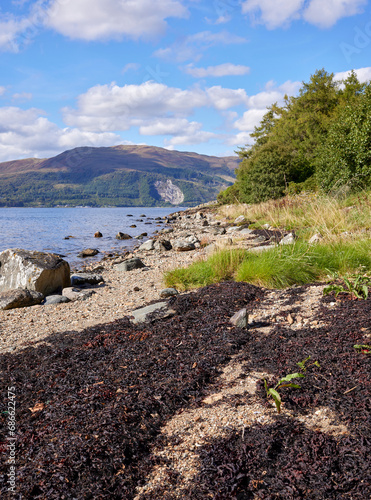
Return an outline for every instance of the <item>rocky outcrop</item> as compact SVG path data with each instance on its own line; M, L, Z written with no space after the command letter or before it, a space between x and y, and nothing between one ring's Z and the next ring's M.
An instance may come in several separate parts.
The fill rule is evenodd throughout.
M0 310L6 310L31 306L33 305L40 304L44 298L44 296L42 293L31 290L23 289L17 289L0 293Z
M184 200L184 195L180 188L173 184L169 178L167 181L155 181L155 187L162 200L169 202L174 205L180 205Z
M125 240L132 239L132 238L129 234L120 232L118 232L116 236L116 239L121 240Z
M70 268L69 264L56 254L46 253L16 249L9 249L0 253L0 292L4 292L16 289L26 289L42 293L44 295L49 295L56 291L60 291L65 287L70 286Z

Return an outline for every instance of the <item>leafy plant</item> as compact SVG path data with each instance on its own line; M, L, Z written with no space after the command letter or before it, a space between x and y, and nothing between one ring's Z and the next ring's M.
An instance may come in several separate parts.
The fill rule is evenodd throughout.
M368 287L371 286L371 277L363 274L355 274L351 275L346 275L341 278L345 285L339 284L331 284L324 288L323 294L326 295L332 292L335 292L335 296L337 297L339 293L349 293L353 297L360 299L367 299L368 295ZM335 277L338 278L340 277L335 272Z
M358 350L359 350L364 354L371 354L371 345L354 345L353 347Z
M292 380L305 377L304 373L299 373L301 372L297 372L285 376L278 381L274 388L269 388L266 380L264 378L264 384L267 396L267 398L271 396L274 400L278 413L282 412L281 411L281 405L282 401L281 396L278 390L285 387L290 388L296 388L300 389L301 388L300 384L292 383ZM308 362L311 357L310 355L309 357L300 362L297 363L301 370L305 372L307 369L306 363ZM308 366L314 365L320 368L320 366L317 360Z

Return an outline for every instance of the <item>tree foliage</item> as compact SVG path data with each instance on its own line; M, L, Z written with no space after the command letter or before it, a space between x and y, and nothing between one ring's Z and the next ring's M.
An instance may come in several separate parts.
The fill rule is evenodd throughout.
M336 184L349 184L353 190L370 185L371 179L371 95L370 84L360 83L354 71L342 82L336 81L333 75L322 69L315 72L307 83L303 83L296 97L285 97L282 107L276 103L269 107L260 124L251 135L255 142L252 146L240 149L239 154L242 161L236 172L237 178L235 185L219 195L219 201L231 203L236 201L254 203L285 195L289 190L297 192L304 188L330 190Z

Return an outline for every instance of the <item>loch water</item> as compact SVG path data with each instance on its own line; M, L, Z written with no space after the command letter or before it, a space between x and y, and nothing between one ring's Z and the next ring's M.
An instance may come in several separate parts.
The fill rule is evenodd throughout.
M94 259L99 260L102 252L113 252L132 248L138 244L138 240L134 237L146 232L150 236L165 226L154 219L158 217L163 217L182 209L178 207L159 208L155 207L121 207L103 208L81 207L35 208L17 208L0 208L0 251L10 248L17 248L57 253L65 256L65 260L75 267L82 264L84 260L77 257L78 253L85 248L97 248L101 253ZM126 240L118 240L114 237L120 231L129 234L134 239ZM99 231L103 234L103 238L94 238L94 233ZM137 227L131 228L131 224Z

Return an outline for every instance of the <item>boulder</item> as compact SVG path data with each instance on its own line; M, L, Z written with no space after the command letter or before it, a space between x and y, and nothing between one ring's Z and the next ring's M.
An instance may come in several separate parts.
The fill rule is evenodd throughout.
M0 293L0 310L6 310L31 306L41 303L45 296L42 293L31 290L25 289L14 289L16 290L11 290Z
M44 295L49 295L67 286L70 286L70 268L69 264L56 254L46 253L16 249L9 249L0 253L0 292L16 289L24 289L31 290L42 293Z
M88 284L93 285L99 284L104 282L102 275L93 273L79 273L71 275L71 285L74 286L79 286Z
M159 303L152 304L143 308L132 311L131 315L134 317L130 321L134 324L144 323L156 319L162 319L171 316L175 314L174 310L168 308L167 302L157 302Z
M55 305L57 304L70 302L70 301L66 296L60 295L50 295L43 300L42 304L45 305Z
M66 287L68 288L63 289L62 294L63 296L68 298L71 301L81 300L85 300L95 293L93 290L81 290L78 288L70 287Z
M102 238L103 236L101 232L97 231L94 235L95 238Z
M125 240L132 239L132 237L128 234L120 232L118 232L116 236L116 239L121 240Z
M97 249L93 249L89 248L81 251L78 255L78 257L85 258L85 257L89 257L97 255L99 252L99 250Z
M145 265L139 258L135 257L130 259L129 259L115 266L115 269L119 271L130 271L136 269L143 268L146 266Z

